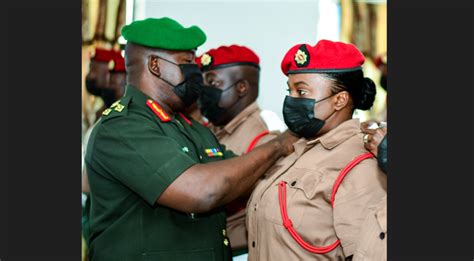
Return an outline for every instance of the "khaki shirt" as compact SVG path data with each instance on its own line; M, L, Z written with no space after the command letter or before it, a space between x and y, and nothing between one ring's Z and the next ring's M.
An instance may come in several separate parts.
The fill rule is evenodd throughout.
M260 115L261 111L256 102L254 102L248 106L225 126L221 128L213 127L213 130L220 143L225 145L227 149L233 151L235 154L240 155L244 154L254 138L259 134L269 129ZM247 247L247 233L245 223L245 209L243 209L231 215L227 219L227 230L231 245L234 250L245 248ZM256 146L263 144L276 137L277 136L273 132L264 136L257 142ZM243 205L245 206L245 201L242 201Z
M381 200L386 194L386 176L380 171L374 158L364 160L351 170L340 186L335 199L335 208L331 207L330 201L333 185L342 168L358 156L367 152L364 147L359 120L353 119L345 122L319 138L309 141L301 139L294 144L295 152L277 163L262 179L253 192L247 206L247 221L249 252L249 260L343 260L347 257L354 254L361 226L368 212L368 206ZM283 226L278 197L278 185L280 181L287 181L287 211L295 229L304 240L311 245L320 247L329 245L339 239L342 244L328 254L314 254L307 251L300 246Z
M256 136L264 131L269 129L260 115L261 111L256 102L254 102L248 106L225 126L221 128L217 127L213 127L213 130L220 143L225 145L228 150L232 150L235 154L240 155L244 154L244 153L252 141ZM264 136L258 141L257 146L265 143L277 136L272 133Z
M380 202L375 205L369 206L369 212L362 225L360 235L354 256L352 261L383 261L387 260L387 222L386 218L387 214L387 202L385 196Z

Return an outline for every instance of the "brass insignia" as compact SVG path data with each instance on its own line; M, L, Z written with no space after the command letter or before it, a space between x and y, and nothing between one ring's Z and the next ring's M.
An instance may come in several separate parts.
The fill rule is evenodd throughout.
M294 58L297 64L304 64L307 60L307 54L304 52L300 50L298 50L297 53L296 53Z
M124 109L124 105L120 104L117 104L114 109L116 109L114 110L120 112Z
M110 60L112 61L109 61L108 65L108 69L111 70L113 70L115 65L115 64L114 60Z
M107 116L112 110L109 108L105 110L104 110L102 114L103 115Z
M224 245L227 246L229 245L229 242L227 238L225 238L224 241Z
M212 60L212 57L211 56L207 54L203 54L201 58L201 64L204 66L206 66L210 64Z

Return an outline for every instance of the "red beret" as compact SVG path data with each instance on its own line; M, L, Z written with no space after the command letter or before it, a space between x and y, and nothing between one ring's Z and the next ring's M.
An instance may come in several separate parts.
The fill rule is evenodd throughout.
M114 51L100 48L95 48L95 52L93 58L93 60L100 62L108 62L112 60L114 55Z
M299 44L294 46L287 52L282 61L281 66L281 70L285 75L297 73L316 73L339 72L345 72L359 70L361 69L365 59L362 53L353 45L340 42L335 42L327 40L320 40L314 47L307 44Z
M211 49L200 56L196 58L196 62L202 71L207 71L224 67L232 66L237 65L250 65L259 68L259 57L250 49L244 46L232 45L230 46L222 46L215 49Z
M387 63L387 55L385 52L385 54L377 56L374 61L374 65L378 68L379 68L383 65L386 65Z
M113 60L114 64L112 70L110 71L115 72L126 72L125 67L125 61L121 54L121 51L114 51L113 54Z

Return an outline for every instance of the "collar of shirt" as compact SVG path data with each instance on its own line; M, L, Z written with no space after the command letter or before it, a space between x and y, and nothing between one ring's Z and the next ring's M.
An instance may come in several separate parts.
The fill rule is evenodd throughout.
M220 134L223 130L224 131L228 134L232 134L237 127L243 122L251 115L256 112L260 110L258 106L256 101L255 101L248 106L235 117L226 125L222 128L218 128L218 130L216 133Z
M131 97L132 102L136 105L142 108L144 108L148 111L149 109L151 113L151 110L147 107L146 103L148 99L150 99L157 103L161 106L159 102L154 100L137 88L131 85L127 84L125 91L124 97ZM165 111L173 120L175 118L173 114L169 114L169 113Z
M322 136L313 140L307 142L307 145L313 145L319 142L326 149L330 150L334 148L356 134L361 132L360 127L360 123L359 119L351 119L342 123Z

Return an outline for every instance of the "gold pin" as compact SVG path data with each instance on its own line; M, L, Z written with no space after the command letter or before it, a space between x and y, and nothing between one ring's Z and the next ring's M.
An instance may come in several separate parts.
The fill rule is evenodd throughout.
M296 53L294 58L296 62L297 63L301 65L305 63L307 60L307 54L301 50L298 50L297 53Z
M112 61L109 61L108 65L108 69L111 70L113 70L115 65L115 64L114 60L110 60Z
M201 58L201 64L204 66L206 66L210 64L212 60L212 57L208 54L203 54Z
M105 110L104 110L102 114L103 115L107 116L112 110L109 108Z
M117 104L114 109L115 109L115 111L121 112L124 108L125 107L121 104Z

